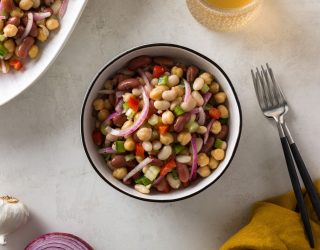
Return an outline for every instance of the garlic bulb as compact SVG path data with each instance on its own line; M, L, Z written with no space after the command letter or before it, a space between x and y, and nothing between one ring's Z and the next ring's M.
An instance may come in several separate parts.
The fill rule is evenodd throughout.
M13 197L7 196L0 196L0 245L5 245L6 243L6 236L11 233L18 229L21 226L26 223L29 215L28 211L23 203L19 202L19 200Z

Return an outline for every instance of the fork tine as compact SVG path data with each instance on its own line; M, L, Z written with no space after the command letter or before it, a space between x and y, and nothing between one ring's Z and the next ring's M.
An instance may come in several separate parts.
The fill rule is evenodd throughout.
M254 72L251 68L252 80L253 78L254 87L258 101L259 105L262 110L264 109L264 105L263 98L260 94L259 87L258 85L259 79L257 75L256 76Z
M274 88L272 84L270 84L270 82L269 78L268 73L262 65L261 64L261 69L263 73L264 79L266 83L267 89L267 94L269 98L269 103L270 101L271 106L276 106L278 104L274 94Z
M257 73L256 71L257 76L259 79L259 81L257 81L261 84L259 84L263 98L265 106L265 108L268 108L269 107L266 95L265 85L264 80L259 71L257 67L256 69Z
M284 95L279 85L275 80L273 72L268 63L266 65L274 87L274 91L276 95L277 100L280 106L281 105L282 105L286 103L286 100Z

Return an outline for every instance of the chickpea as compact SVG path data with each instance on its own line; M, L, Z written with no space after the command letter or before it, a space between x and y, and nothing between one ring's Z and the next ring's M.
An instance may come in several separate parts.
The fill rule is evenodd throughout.
M150 152L152 151L152 143L149 141L145 141L142 143L142 147L143 147L145 151Z
M133 125L133 121L132 120L128 120L122 125L121 130L124 130L132 126Z
M216 120L217 121L214 121L210 130L213 134L219 134L222 129L222 125L221 125L220 121Z
M179 77L176 75L170 75L168 78L168 85L171 87L178 85L180 81Z
M207 72L203 72L205 73L202 73L199 77L203 79L205 84L209 85L211 84L213 80L213 76L209 73Z
M28 10L32 8L33 4L33 0L21 0L19 3L19 5L20 9L24 10Z
M140 128L137 132L137 137L142 141L150 141L152 134L152 130L151 128L147 128L143 127L144 128Z
M221 114L221 118L228 118L229 116L229 112L226 106L224 105L220 105L217 107Z
M151 90L150 94L150 98L153 100L160 100L162 97L162 93L167 90L170 89L166 86L160 85L162 86L158 86Z
M197 91L193 91L192 94L192 96L196 102L196 105L201 107L202 105L203 107L204 101L204 100L201 94Z
M58 20L56 18L52 17L51 17L47 19L46 22L46 26L48 29L49 30L54 30L58 28L59 28L60 24Z
M184 145L188 144L191 140L191 133L187 132L180 132L177 137L178 142L180 142L180 144L184 146Z
M172 153L172 147L169 145L165 145L160 151L158 155L158 159L163 160L167 160L170 156Z
M201 167L203 167L208 165L209 163L209 158L205 153L201 153L198 155L197 164Z
M112 176L119 180L123 179L127 174L127 169L124 167L120 167L122 168L117 168L113 171L112 175L114 175Z
M181 108L185 111L188 112L195 108L197 104L193 97L191 95L188 102L184 102L181 104Z
M100 99L96 99L93 103L94 109L98 111L102 110L104 107L104 103L103 99L99 98Z
M199 77L197 78L196 78L193 84L193 89L196 90L201 90L204 85L204 79L200 77Z
M113 107L112 106L109 100L107 99L105 100L104 101L104 107L109 110Z
M177 97L177 93L175 89L170 89L172 90L167 90L162 93L162 98L167 101L172 101L176 99Z
M109 115L109 111L105 109L101 109L103 110L100 110L97 116L98 118L98 120L102 121L106 120Z
M205 134L207 131L207 127L203 126L200 126L197 130L196 132L199 134Z
M3 28L4 26L4 22L1 18L0 20L0 32Z
M17 34L18 30L18 29L15 25L11 24L7 24L3 29L4 36L9 37L13 37Z
M48 39L49 35L49 30L43 25L39 25L37 39L42 42L44 42Z
M137 88L133 88L132 90L132 94L135 96L137 96L137 97L141 95L142 92L141 89Z
M210 92L214 94L218 93L220 88L220 86L217 82L213 82L210 86Z
M166 111L162 114L161 120L162 118L162 123L165 124L169 124L169 125L173 123L174 121L175 116L174 115L171 111L168 110Z
M124 147L126 151L131 151L135 150L135 142L132 137L128 137L124 143Z
M215 160L219 161L223 160L225 155L225 151L222 149L215 149L211 151L211 155Z
M158 78L154 78L151 80L151 84L154 86L157 86L158 84Z
M218 167L219 163L220 162L215 159L216 158L210 157L209 166L212 170L216 169Z
M171 89L173 89L177 92L177 96L180 97L182 97L184 94L184 88L183 87L178 85L179 86L175 86Z
M30 49L28 53L29 57L32 59L36 58L38 56L39 52L39 47L37 45L33 45Z
M136 191L137 191L143 194L148 194L150 193L150 189L149 189L145 186L141 184L136 184L134 187Z
M9 39L3 42L3 46L7 49L9 53L13 53L15 50L15 41L14 43L13 39Z
M174 139L172 134L170 133L166 133L164 134L160 134L160 142L165 145L169 145L169 144L173 143Z
M24 13L20 8L16 8L14 9L10 12L10 16L13 17L17 17L22 18L24 14Z
M202 167L197 170L197 172L200 176L204 178L209 176L211 173L210 168L207 166L203 167Z
M183 69L179 67L175 66L171 69L171 74L176 75L180 78L182 78L183 74Z
M162 145L160 141L156 140L155 142L154 140L152 144L153 150L157 150L156 151L161 149Z
M165 110L169 109L170 105L170 102L161 100L160 102L160 100L156 100L154 103L154 107L158 110Z
M226 95L224 92L219 92L214 95L214 100L217 102L215 103L221 104L225 102L227 96Z

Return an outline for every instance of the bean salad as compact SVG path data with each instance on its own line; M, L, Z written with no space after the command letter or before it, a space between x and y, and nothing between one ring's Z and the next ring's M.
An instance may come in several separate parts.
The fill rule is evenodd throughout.
M36 59L39 55L39 43L43 43L47 41L50 33L60 28L60 21L66 11L68 3L68 0L0 0L0 72L7 74L11 69L18 71L22 69L26 60L29 59Z
M127 185L132 185L139 193L148 194L152 191L165 192L186 187L195 179L208 177L219 165L224 158L227 144L229 113L227 105L227 97L212 73L201 70L195 65L186 65L171 58L162 56L152 57L142 55L131 60L121 70L105 81L104 88L97 93L97 97L93 103L94 129L92 133L93 142L98 146L98 150L106 162L106 166L111 169L113 177Z

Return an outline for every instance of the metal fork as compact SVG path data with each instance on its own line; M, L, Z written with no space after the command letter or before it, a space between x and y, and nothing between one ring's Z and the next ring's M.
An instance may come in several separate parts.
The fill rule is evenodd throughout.
M312 180L303 161L298 149L284 120L284 115L288 112L289 108L288 104L280 87L276 82L271 68L267 65L267 70L261 65L261 73L257 67L256 70L256 74L252 69L251 72L253 81L260 108L265 116L268 118L272 118L276 121L280 138L284 153L290 177L301 215L307 237L308 237L309 243L312 248L314 247L314 242L311 228L306 208L304 202L297 173L295 167L295 162L297 166L310 198L313 206L317 215L320 220L320 200L313 185Z

